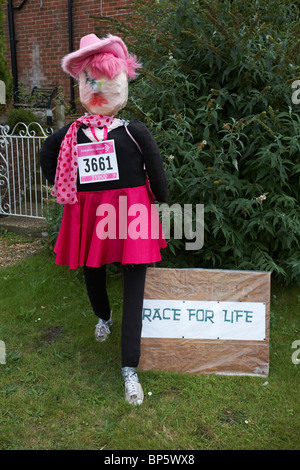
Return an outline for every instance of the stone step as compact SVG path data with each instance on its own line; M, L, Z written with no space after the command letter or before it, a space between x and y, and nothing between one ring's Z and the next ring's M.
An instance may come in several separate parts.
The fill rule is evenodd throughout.
M7 231L30 237L47 237L46 228L46 224L45 219L36 218L23 216L15 216L11 215L7 216L3 215L0 215L0 229L6 229Z

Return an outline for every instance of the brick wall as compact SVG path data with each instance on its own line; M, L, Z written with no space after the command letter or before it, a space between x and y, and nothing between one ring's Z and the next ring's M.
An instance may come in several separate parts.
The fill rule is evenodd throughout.
M27 0L19 10L13 10L16 44L16 49L18 80L31 89L35 86L62 85L67 103L70 99L70 77L61 70L61 60L63 56L69 53L69 33L68 0ZM78 50L80 38L86 34L95 33L101 37L101 32L98 21L89 15L113 16L117 14L119 18L126 18L131 9L122 11L123 6L131 6L131 0L73 0L73 49ZM6 56L9 66L11 66L7 8L5 5L5 34L7 46ZM13 0L13 7L21 6L23 0ZM75 89L75 99L77 94Z

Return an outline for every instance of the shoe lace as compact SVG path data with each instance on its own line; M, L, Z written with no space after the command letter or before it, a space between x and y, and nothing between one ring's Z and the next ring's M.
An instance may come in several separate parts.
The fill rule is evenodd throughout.
M108 334L109 332L109 330L107 326L103 324L99 323L96 326L96 334L99 336L104 336Z
M137 395L137 393L136 382L132 380L128 380L126 383L127 389L127 391L130 397L138 396Z

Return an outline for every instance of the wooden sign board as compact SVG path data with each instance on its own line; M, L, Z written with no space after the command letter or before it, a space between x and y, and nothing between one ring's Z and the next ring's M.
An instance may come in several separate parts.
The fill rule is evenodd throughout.
M143 323L139 369L146 370L174 371L188 373L269 376L269 330L270 308L270 289L271 275L267 272L223 270L189 269L148 268L146 279L143 310Z

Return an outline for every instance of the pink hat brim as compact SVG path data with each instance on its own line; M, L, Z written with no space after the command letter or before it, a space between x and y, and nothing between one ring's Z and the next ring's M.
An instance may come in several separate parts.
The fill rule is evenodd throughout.
M98 53L104 53L104 52L113 54L114 56L125 60L129 58L128 50L122 39L116 36L110 35L100 40L96 35L91 34L82 38L81 43L86 38L91 39L85 42L90 42L89 46L82 47L78 50L67 55L62 59L62 69L67 73L76 78L76 74L74 73L72 65L74 61L79 58L83 59L91 55Z

